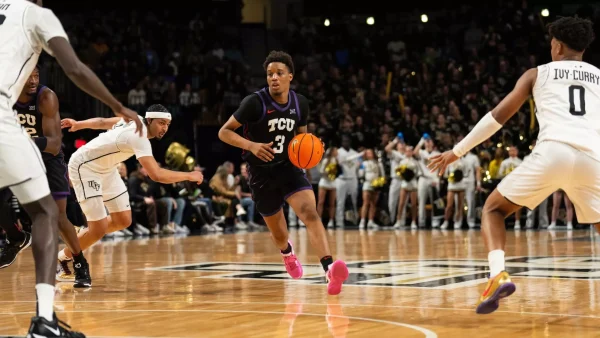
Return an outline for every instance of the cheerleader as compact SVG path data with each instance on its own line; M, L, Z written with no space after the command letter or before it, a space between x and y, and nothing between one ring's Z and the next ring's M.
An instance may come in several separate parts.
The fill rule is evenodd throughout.
M364 176L363 190L362 191L363 203L361 211L361 220L359 224L359 229L365 229L365 221L368 215L368 228L378 228L378 225L374 221L379 195L380 192L374 187L371 184L372 181L384 175L383 166L378 162L372 149L367 149L364 154L366 159L362 163L361 176Z
M464 162L464 158L460 158L448 166L444 175L444 177L448 178L447 199L447 203L445 211L444 220L443 224L441 225L441 229L447 229L449 224L448 223L453 211L455 197L456 199L456 207L454 221L454 229L460 229L462 225L464 203L466 184L464 178L468 176L469 167Z
M318 200L317 209L318 215L322 218L323 211L326 197L329 198L328 212L329 220L327 224L327 228L333 228L336 209L336 185L335 180L339 174L338 170L339 170L337 159L338 152L336 147L331 147L326 150L325 157L320 166L321 179L319 180L318 187Z
M566 210L567 230L572 230L573 226L572 222L574 213L573 209L573 205L565 192L561 190L559 190L553 193L553 203L551 215L551 223L548 227L549 230L556 229L556 224L561 203L561 198L564 194L564 199Z
M401 188L397 211L397 219L394 228L397 229L404 226L405 221L402 217L403 212L409 197L411 202L411 215L412 219L411 226L412 229L417 229L417 198L418 178L420 176L420 167L418 162L414 156L414 149L411 145L405 148L405 158L400 161L399 166L402 168L406 168L404 173L408 173L408 169L414 174L408 180L403 177L401 180Z

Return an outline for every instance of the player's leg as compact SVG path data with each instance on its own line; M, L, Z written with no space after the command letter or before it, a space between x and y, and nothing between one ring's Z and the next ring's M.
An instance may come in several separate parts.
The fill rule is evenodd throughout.
M21 127L16 124L13 117L3 117L2 126L0 130L0 158L5 159L0 166L0 186L9 187L31 219L32 223L32 250L35 264L36 276L37 316L32 318L28 336L36 335L46 337L66 336L70 333L65 329L60 327L53 308L55 292L54 288L56 265L56 256L58 248L58 212L56 204L52 198L40 152L30 138Z
M490 272L490 279L477 305L476 313L485 314L495 311L499 305L499 300L510 295L515 291L515 287L505 269L505 255L504 251L506 239L505 219L520 208L525 207L533 209L561 185L565 178L572 176L565 174L571 171L576 151L569 147L555 142L542 142L535 147L532 155L506 177L502 181L487 199L483 208L481 229L485 244L489 252L488 257Z
M328 281L328 293L331 295L336 295L340 293L343 282L348 278L348 270L345 263L339 260L334 261L329 247L326 232L320 219L316 211L316 203L313 191L306 189L303 190L297 189L297 191L287 195L286 200L295 211L299 218L305 223L310 242L318 255L322 266L327 275Z
M300 219L305 223L309 239L319 258L328 280L328 293L335 296L341 292L342 284L348 277L348 270L346 264L342 261L338 260L334 261L329 247L326 233L321 220L317 213L315 197L310 184L302 171L294 167L288 167L284 173L281 173L280 184L280 190L284 200L292 207ZM354 189L358 188L354 185Z
M4 249L0 253L0 269L5 268L12 264L16 259L19 254L30 246L32 239L30 234L20 229L17 224L17 219L10 200L11 200L13 195L10 189L6 188L0 191L0 226L5 232L7 236L7 243Z

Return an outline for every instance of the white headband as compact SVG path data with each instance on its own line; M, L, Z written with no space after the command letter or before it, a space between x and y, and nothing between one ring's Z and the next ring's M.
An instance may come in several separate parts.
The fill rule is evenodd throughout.
M155 118L166 119L171 120L171 114L167 112L146 112L145 117L146 118Z

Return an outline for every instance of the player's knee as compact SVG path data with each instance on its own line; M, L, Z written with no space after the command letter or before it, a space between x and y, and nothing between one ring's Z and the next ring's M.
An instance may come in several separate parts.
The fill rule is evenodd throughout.
M306 222L314 222L318 220L319 218L318 214L314 205L314 204L309 203L307 202L303 202L300 207L300 211L299 213L302 219Z

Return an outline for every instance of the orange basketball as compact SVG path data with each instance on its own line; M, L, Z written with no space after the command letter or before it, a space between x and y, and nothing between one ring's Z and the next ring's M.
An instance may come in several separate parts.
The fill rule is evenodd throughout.
M322 141L314 135L309 133L303 133L295 136L289 144L288 147L288 155L292 164L302 169L310 169L316 166L321 161L324 151L324 147Z

